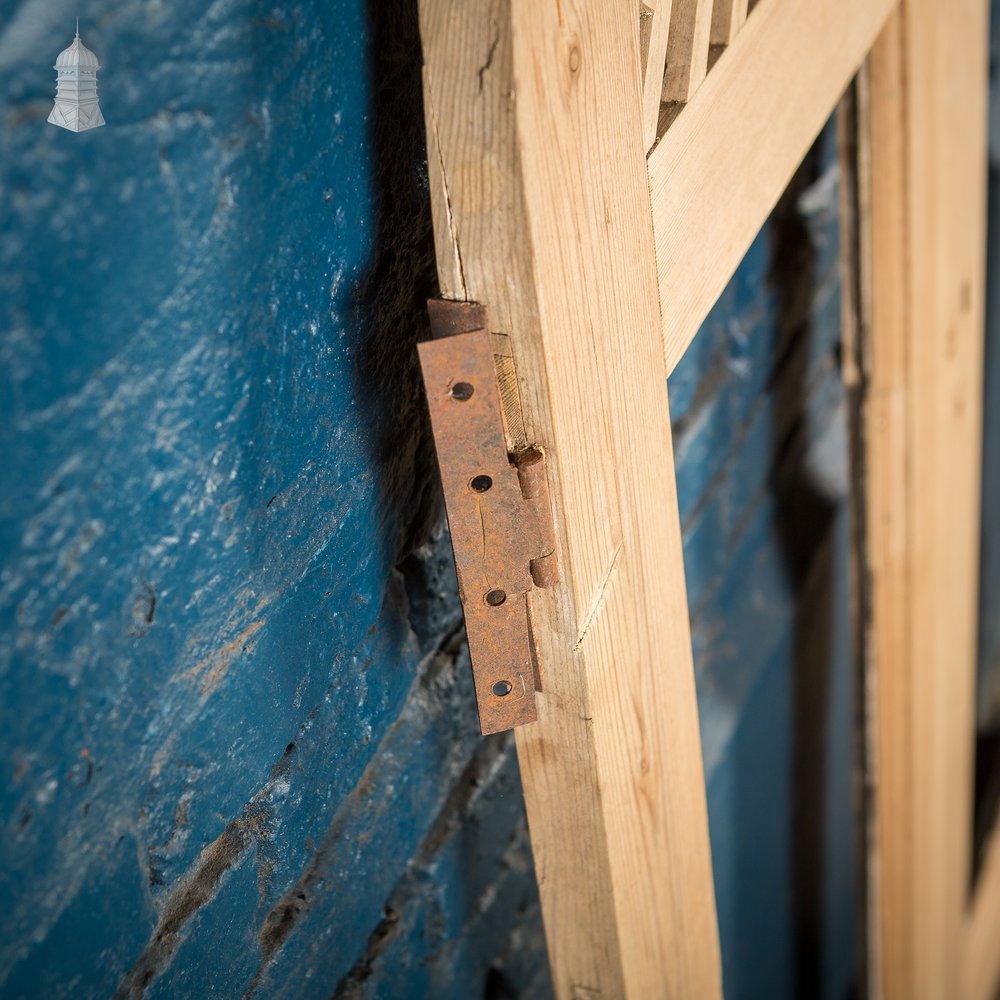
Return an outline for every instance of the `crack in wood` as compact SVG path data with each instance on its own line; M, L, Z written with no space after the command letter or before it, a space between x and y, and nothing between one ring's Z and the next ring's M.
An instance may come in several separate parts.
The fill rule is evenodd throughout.
M621 553L623 549L623 542L619 542L612 557L608 568L602 578L588 612L585 618L573 650L578 651L581 647L588 630L604 604L607 592L616 573Z

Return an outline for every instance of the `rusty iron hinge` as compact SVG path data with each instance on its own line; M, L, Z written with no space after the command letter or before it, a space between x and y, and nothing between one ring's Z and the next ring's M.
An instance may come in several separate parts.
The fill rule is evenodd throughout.
M549 587L559 582L544 457L536 448L509 456L486 309L473 303L432 300L428 304L433 339L418 346L430 412L464 612L482 732L488 735L536 720L535 692L541 690L541 676L531 622L531 587Z

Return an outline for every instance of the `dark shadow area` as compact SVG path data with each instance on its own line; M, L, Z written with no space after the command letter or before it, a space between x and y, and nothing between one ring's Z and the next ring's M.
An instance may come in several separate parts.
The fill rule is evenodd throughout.
M494 967L489 970L484 986L483 1000L516 1000L517 994L509 981L503 972Z
M380 502L387 512L385 522L397 526L396 551L399 560L425 541L440 512L438 480L415 344L430 335L425 300L438 294L424 136L419 25L416 0L369 0L367 5L371 36L368 56L372 91L371 139L373 147L376 253L369 272L354 290L354 308L361 328L366 331L356 361L361 403L367 415L373 463L381 470Z
M1000 817L1000 728L993 727L979 732L976 739L975 762L973 849L971 878L973 886L982 868L990 838Z
M432 641L456 612L458 600L433 441L415 345L430 336L426 301L439 294L433 238L424 123L421 44L417 0L367 0L367 14L371 34L368 53L372 92L371 139L373 147L376 255L365 278L354 289L353 306L365 335L356 363L361 402L368 415L373 464L380 470L379 502L383 508L382 522L396 528L394 561L406 588L409 624L422 644ZM519 997L529 985L503 965L533 973L529 988L544 995L548 976L536 887L529 848L516 874L507 874L511 842L526 833L513 742L503 736L481 741L469 767L460 776L426 841L411 861L411 873L434 867L438 853L461 852L464 862L454 868L450 897L467 909L469 924L465 930L469 995L475 992L473 968L482 962L486 997ZM403 881L386 904L387 920L373 929L369 949L351 975L365 979L389 941L419 919L424 905L434 912L433 893ZM485 832L480 826L487 782L484 763L507 757L512 785L498 819ZM458 945L432 936L423 963L432 971ZM487 871L500 901L492 913L478 912ZM459 626L453 641L465 648L464 626ZM445 744L457 738L444 727L439 737ZM351 976L336 993L350 996ZM484 925L499 921L484 937ZM467 659L458 668L468 673Z
M978 630L975 783L971 880L974 885L982 865L986 848L1000 815L1000 539L993 523L1000 499L1000 297L1000 170L994 161L998 137L991 133L989 174L986 278L986 319L985 323L981 508L982 526L980 558L979 625ZM992 6L990 78L991 82L990 102L994 104L998 56L997 5L995 1ZM996 108L991 113L990 132L995 133Z
M798 170L772 216L772 262L770 280L778 301L778 358L772 388L776 403L773 427L773 491L776 501L776 531L795 603L793 633L790 707L792 728L790 866L793 929L794 987L796 997L812 998L823 995L823 936L826 908L828 743L833 639L833 572L831 532L840 504L816 481L805 455L820 429L809 426L808 392L812 302L817 286L816 251L799 203L803 193L819 179L821 168L819 152L815 146Z

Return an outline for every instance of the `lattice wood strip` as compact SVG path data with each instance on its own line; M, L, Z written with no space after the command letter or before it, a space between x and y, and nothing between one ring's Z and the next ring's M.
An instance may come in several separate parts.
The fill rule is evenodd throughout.
M699 91L647 157L661 301L666 369L670 372L689 345L844 90L895 4L892 0L760 0L734 44L725 50ZM792 93L808 94L808 99L789 100Z
M639 5L640 29L640 51L643 82L642 95L643 139L647 153L677 117L685 105L693 96L720 55L733 41L747 20L748 12L754 5L748 0L643 0Z
M685 103L691 98L703 81L708 70L709 47L712 24L712 0L673 0L671 7L666 63L666 71L663 83L662 95L663 101Z
M732 43L737 33L746 21L748 10L748 0L715 0L712 17L711 32L711 45L716 46L726 46Z
M647 4L640 4L640 34L643 77L642 100L643 147L648 151L656 141L666 58L672 5L671 0L652 0Z

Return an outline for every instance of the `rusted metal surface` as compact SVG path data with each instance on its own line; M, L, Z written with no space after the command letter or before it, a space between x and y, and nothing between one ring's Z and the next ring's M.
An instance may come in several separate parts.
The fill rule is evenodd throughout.
M488 330L487 310L482 304L468 302L458 302L441 299L429 299L427 304L432 336L435 340L450 337L458 334L481 330Z
M418 345L435 439L469 643L482 731L486 734L506 730L536 719L535 693L540 687L530 620L529 593L533 585L550 586L558 581L543 454L534 449L524 452L515 467L508 455L491 341L484 307L436 300L428 305L435 339Z
M555 553L555 544L544 456L536 449L529 449L515 458L521 492L525 502L526 514L535 520L533 530L537 536L539 554L531 559L529 568L535 586L546 588L554 586L559 580L558 566Z

